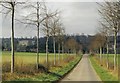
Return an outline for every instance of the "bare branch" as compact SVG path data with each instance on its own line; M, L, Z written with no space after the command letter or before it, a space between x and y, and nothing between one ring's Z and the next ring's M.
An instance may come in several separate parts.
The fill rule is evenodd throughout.
M2 4L0 4L1 6L11 10L13 9L10 7L8 7Z
M20 20L16 19L15 20L17 21L24 24L33 25L37 26L37 24L29 22L24 22Z

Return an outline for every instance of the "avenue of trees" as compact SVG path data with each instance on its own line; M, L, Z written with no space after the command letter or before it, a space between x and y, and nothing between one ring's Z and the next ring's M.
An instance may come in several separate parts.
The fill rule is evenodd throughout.
M47 59L46 61L48 62L48 43L49 31L51 26L49 26L50 20L49 22L50 17L53 18L51 17L56 16L57 12L55 12L49 13L45 3L43 2L37 2L34 4L27 2L21 3L14 0L9 1L11 2L7 1L1 1L0 4L3 8L3 9L7 9L5 10L0 11L4 14L8 14L11 13L11 26L12 24L11 29L11 73L15 72L14 71L15 60L14 56L15 57L14 49L15 51L14 44L14 26L15 22L14 24L15 18L15 12L17 9L16 5L19 6L18 4L24 5L22 6L25 8L29 8L27 9L34 8L34 12L31 13L25 17L24 16L24 21L22 20L23 21L19 20L19 21L25 24L33 25L33 27L37 27L37 50L36 63L36 67L38 70L39 60L39 36L40 26L41 24L44 25L45 28L43 29L46 29L46 39L47 37L46 44L46 59ZM7 10L7 12L3 12L5 11ZM44 20L44 24L43 22ZM41 13L42 12L44 13Z
M108 59L109 55L110 38L109 37L113 35L114 37L114 70L118 69L117 68L117 47L118 49L117 44L117 38L118 34L120 31L120 1L114 1L116 2L111 2L97 3L99 5L99 9L98 11L101 17L101 19L99 21L99 26L98 30L99 28L99 33L97 34L96 35L94 39L93 38L93 42L91 42L91 46L92 50L94 48L99 49L100 57L100 63L101 61L102 54L103 52L102 53L103 50L101 49L106 48L107 59L106 62L107 60L106 64L108 69L109 67Z
M114 36L114 70L118 69L117 68L117 63L116 59L117 55L117 38L118 34L120 31L120 1L116 2L112 2L96 3L99 5L99 9L98 11L101 17L101 18L99 21L99 33L98 33L92 38L92 42L91 40L86 40L86 37L82 39L82 36L81 39L84 42L80 42L79 37L75 39L75 37L70 37L66 38L65 29L64 25L60 16L61 12L62 11L56 10L54 10L54 11L48 8L45 2L22 2L18 2L15 0L6 1L2 0L4 1L0 1L0 5L2 6L2 10L0 12L7 15L10 14L11 18L11 39L7 39L12 41L11 42L5 44L7 45L2 46L2 49L7 48L11 51L11 73L14 73L15 63L15 50L18 49L17 44L18 46L19 41L16 41L18 40L14 38L15 28L15 23L16 21L28 27L32 27L34 31L35 29L36 31L36 38L31 39L36 41L35 42L33 46L33 44L29 44L28 49L31 48L36 50L34 50L36 53L36 69L39 70L40 58L39 54L40 50L45 48L46 56L46 65L48 69L49 67L49 53L50 48L51 48L49 44L51 44L54 55L54 66L56 66L56 64L57 60L60 64L60 55L64 56L63 55L65 52L69 54L70 53L78 53L81 48L81 50L85 49L84 51L88 50L88 52L95 52L100 54L100 62L102 66L102 55L104 51L103 49L106 48L107 59L106 62L107 68L109 68L109 52L110 36ZM21 19L16 19L16 13L18 9L16 8L21 7L19 11L22 11L22 9L25 9L26 11L33 10L27 14L23 16L21 16ZM43 32L45 36L43 39L41 38L40 37L40 31L42 31ZM25 46L21 46L19 45L19 50L25 48L26 51L26 47ZM58 60L56 54L56 53L58 53ZM46 40L44 41L46 42L39 42L42 40L43 41ZM45 43L45 47L44 45L43 43ZM90 45L89 46L89 47L86 46Z
M54 65L56 65L56 47L58 47L57 49L59 54L58 58L59 64L60 62L60 57L61 49L63 54L65 51L65 43L66 45L68 44L64 41L65 33L65 29L63 24L61 20L60 13L61 12L57 10L53 11L50 11L45 2L33 2L35 3L27 2L17 2L16 0L13 0L9 1L0 1L0 4L2 7L1 13L4 14L8 15L9 13L11 16L11 43L8 45L5 45L10 47L8 48L11 52L11 73L14 73L15 65L15 50L17 49L17 45L18 41L16 40L14 36L15 30L15 22L18 21L20 23L29 27L32 27L35 31L36 29L36 38L32 38L36 41L35 42L34 48L36 48L36 67L37 71L39 69L40 59L39 54L40 46L42 42L40 42L40 32L41 30L44 34L46 39L45 38L46 52L46 65L48 69L49 67L49 51L48 47L49 42L49 38L52 38L53 42L54 56ZM76 54L78 50L79 52L79 46L75 39L71 39L66 42L71 43L73 43L74 47L70 47L72 46L68 45L67 49L70 49L73 53L73 49ZM16 19L15 15L18 9L16 8L21 7L21 10L18 11L21 11L23 9L27 10L25 11L33 10L32 12L28 12L30 13L20 17L22 18L20 19ZM25 46L21 47L24 48L24 47ZM19 46L20 48L20 45Z

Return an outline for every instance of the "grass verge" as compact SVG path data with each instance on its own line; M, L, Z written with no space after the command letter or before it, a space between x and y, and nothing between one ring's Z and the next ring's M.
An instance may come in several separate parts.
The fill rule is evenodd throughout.
M94 58L94 56L93 58L91 55L90 60L92 64L92 65L101 79L101 80L105 82L109 82L112 81L110 82L115 81L113 82L118 81L116 77L115 77L111 74L110 73L108 70L100 66Z

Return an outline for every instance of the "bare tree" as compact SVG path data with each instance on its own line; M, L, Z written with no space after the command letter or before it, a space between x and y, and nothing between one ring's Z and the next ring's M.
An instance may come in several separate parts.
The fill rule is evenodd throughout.
M4 14L9 14L11 11L11 23L12 21L11 25L12 23L11 30L11 73L14 73L15 60L14 55L15 55L14 52L15 48L14 50L14 25L15 15L16 5L19 4L17 3L22 4L22 2L18 2L15 0L6 1L2 0L1 2L0 0L0 4L3 8L3 10L1 12ZM4 8L8 10L5 12L3 11L5 11Z
M62 27L61 36L61 40L62 52L62 61L63 59L64 51L65 45L64 47L65 43L65 36L64 38L65 34L65 29L66 28Z
M91 53L97 53L98 47L96 43L95 38L92 38L92 39L89 46L90 52Z
M51 26L50 30L51 28L50 33L53 37L53 42L54 54L54 65L56 65L56 39L57 33L58 29L57 31L58 27L59 18L58 17L56 18L52 18L51 25Z
M50 34L51 22L51 18L52 18L58 14L58 11L53 12L49 12L47 7L45 6L47 5L44 5L45 9L44 7L44 13L46 18L43 23L44 28L43 26L43 32L45 33L46 39L46 61L47 67L48 69L49 65L48 62L49 64L48 55L49 51L48 50L48 41Z
M62 23L59 23L57 31L57 36L58 48L58 65L60 62L60 55L62 43L63 39L64 29L62 26Z
M79 48L79 44L74 38L70 38L65 42L65 46L66 48L69 52L67 53L71 52L72 53L76 53L77 51L80 47Z
M42 11L43 13L44 9L43 11L44 7L45 2L35 2L33 3L29 2L25 4L24 8L28 9L32 9L34 11L30 12L27 16L24 16L23 21L19 21L30 26L31 25L36 27L37 29L37 49L36 62L36 69L40 68L39 67L39 59L40 61L39 54L39 38L40 28L40 24L46 19L45 15L44 17Z
M101 27L100 32L105 36L106 40L106 48L107 52L106 61L107 68L109 68L109 37L111 33L110 26L104 23L100 22L101 26L102 24L102 29Z
M48 17L45 21L45 25L44 25L46 28L45 32L46 30L46 59L47 69L48 67L48 62L49 64L48 57L48 39L50 34L49 33L49 29L50 31L49 27L50 28L48 24Z
M120 1L115 1L117 2L106 2L103 4L99 4L100 6L100 10L99 11L102 17L107 24L109 24L110 29L111 27L111 31L113 31L114 35L114 70L116 70L116 64L117 66L116 57L116 53L117 43L116 45L117 38L117 34L120 30L120 26L119 28L120 24L120 19L119 21L120 15Z
M99 50L100 54L100 62L102 66L102 53L103 53L102 49L105 44L106 40L104 35L100 33L99 33L97 34L96 34L94 39L93 40L93 44L91 45L96 45L94 47Z

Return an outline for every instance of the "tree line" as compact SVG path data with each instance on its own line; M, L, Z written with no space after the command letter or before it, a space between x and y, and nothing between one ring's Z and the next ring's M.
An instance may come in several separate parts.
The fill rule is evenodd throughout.
M97 40L98 40L100 39L96 38L98 36L94 35L93 36L91 35L87 36L83 35L85 36L81 35L64 35L64 45L65 46L60 47L60 50L61 54L63 50L64 52L67 53L65 52L69 53L69 52L71 53L72 51L75 52L72 50L69 49L73 47L75 50L74 46L76 45L73 43L74 44L72 47L71 43L69 43L71 40L74 41L80 45L80 49L82 50L86 50L84 51L88 52L92 50L96 52L97 53L99 53L99 44ZM26 38L15 38L15 51L18 52L36 52L37 44L37 37L35 36L36 37ZM1 46L2 44L1 48L2 46L2 51L11 51L11 44L10 42L11 38L2 38L1 41L2 39L2 43ZM39 52L44 53L46 52L45 47L45 45L46 37L40 37L39 40ZM50 35L48 44L49 50L48 48L49 53L54 53L53 42L53 37L51 36ZM114 51L112 47L114 42L113 38L115 37L113 36L109 36L109 48L112 48L110 49L109 50L109 54L115 53L114 52ZM120 36L117 36L117 52L119 55L120 51L119 49L120 41ZM103 53L107 53L106 47L103 48L102 46L102 51ZM58 53L58 42L56 42L56 53ZM78 45L76 48L77 50ZM62 48L63 47L64 47L63 49L62 51ZM25 40L25 44L24 42Z
M36 52L37 50L36 51L37 45L37 38L35 37L31 38L15 38L15 51L18 52ZM63 47L61 42L60 49L60 53L69 52L67 53L71 52L70 53L74 52L72 49L74 48L75 51L75 48L79 46L80 44L82 48L82 44L83 42L77 40L81 40L79 39L75 36L74 37L70 36L64 36L64 45ZM2 38L2 51L11 51L11 47L10 38ZM39 52L44 53L46 52L45 47L45 45L46 37L43 37L39 38L39 49L40 47ZM49 50L48 48L49 53L54 53L53 40L53 38L54 37L50 36L48 44ZM57 44L55 45L56 49L55 52L58 53L58 42L54 42ZM75 44L78 44L78 46L75 46ZM72 43L73 43L73 45L69 44Z
M118 0L113 1L115 2L109 2L97 3L99 7L98 11L100 16L102 17L99 20L98 25L99 23L98 27L99 26L98 28L99 32L97 33L95 38L94 38L92 43L91 41L91 45L93 45L93 48L98 48L100 55L100 62L102 65L102 58L103 50L101 49L106 48L107 54L107 58L106 62L107 68L109 68L109 64L108 60L109 61L110 45L111 41L110 43L110 36L114 36L113 39L113 45L112 43L114 50L114 70L118 69L117 68L117 55L118 37L117 38L119 31L120 33L120 1ZM94 44L96 43L97 45Z

